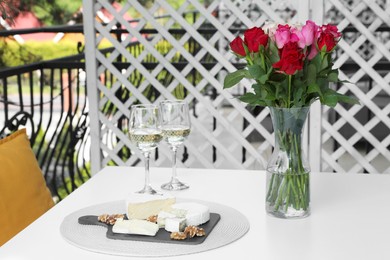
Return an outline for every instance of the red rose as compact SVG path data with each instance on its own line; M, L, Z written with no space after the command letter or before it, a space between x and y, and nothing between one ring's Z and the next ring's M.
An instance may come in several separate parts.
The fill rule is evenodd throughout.
M233 52L241 56L246 56L246 53L243 45L244 43L242 39L238 36L230 43L230 47Z
M340 37L341 37L341 33L339 32L338 31L337 27L329 24L327 25L323 25L320 29L320 34L317 43L320 51L325 45L326 47L326 51L329 52L335 47L338 42Z
M263 29L258 27L254 27L250 29L249 29L244 32L244 41L246 45L247 45L250 52L258 53L259 49L260 44L261 45L265 47L267 45L268 41L268 35L264 33Z
M303 51L302 49L298 47L298 43L296 42L289 42L285 44L283 48L280 52L280 60L277 62L273 64L273 67L289 75L294 75L297 70L301 70L303 67L303 62L304 56Z

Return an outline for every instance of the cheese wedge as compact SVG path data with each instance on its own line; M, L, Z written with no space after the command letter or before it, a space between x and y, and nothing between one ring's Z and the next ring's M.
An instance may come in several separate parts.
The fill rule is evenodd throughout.
M180 232L184 231L184 230L186 226L186 219L184 218L179 218L173 217L175 218L167 218L165 221L165 230L169 232Z
M161 211L169 209L176 201L175 197L167 194L161 195L157 195L141 194L135 193L128 196L126 201L127 215L128 219L146 219L151 216L156 215Z
M169 218L174 218L177 216L173 214L165 211L160 211L157 217L157 224L158 224L160 228L164 228L165 227L166 219Z
M134 220L120 220L115 223L112 230L114 233L129 234L137 235L154 236L156 235L159 229L158 225L154 223L144 220L132 219Z

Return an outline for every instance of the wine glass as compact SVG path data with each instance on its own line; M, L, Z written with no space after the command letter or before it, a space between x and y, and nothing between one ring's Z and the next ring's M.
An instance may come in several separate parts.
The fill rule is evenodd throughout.
M160 194L150 186L150 176L149 167L150 155L153 150L157 147L159 142L162 140L161 121L159 108L155 105L146 104L144 105L135 105L131 106L131 109L129 123L129 131L130 139L137 147L142 153L144 157L145 167L145 181L144 188L137 193L156 194Z
M177 177L176 166L176 156L178 147L183 144L185 138L189 135L191 126L190 121L188 104L186 102L178 100L168 100L160 102L160 108L162 120L162 125L161 127L164 140L168 143L172 152L172 174L171 181L167 183L162 185L161 188L165 190L181 190L189 188L189 186L179 181Z

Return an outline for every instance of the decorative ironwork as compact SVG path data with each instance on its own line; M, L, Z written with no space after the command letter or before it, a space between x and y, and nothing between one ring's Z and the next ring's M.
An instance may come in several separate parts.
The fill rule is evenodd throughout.
M27 129L31 145L52 195L61 199L73 191L90 177L89 152L89 120L85 84L81 76L84 69L84 64L71 58L38 63L12 68L0 69L0 80L2 84L0 91L0 134L7 134L23 127ZM82 56L73 57L81 60Z
M34 129L34 125L32 115L24 111L20 111L15 114L6 122L5 121L5 126L0 131L0 136L3 137L7 136L10 133L14 132L20 128L22 126L27 128L27 124L31 129L31 133L35 133ZM36 136L32 136L30 142L34 143L35 137ZM2 100L0 100L0 102L5 102Z

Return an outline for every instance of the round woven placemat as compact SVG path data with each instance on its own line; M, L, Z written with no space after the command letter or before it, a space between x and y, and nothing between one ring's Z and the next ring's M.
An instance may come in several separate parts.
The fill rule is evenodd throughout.
M125 211L125 201L117 201L96 205L79 210L65 217L60 227L60 231L65 240L78 247L87 250L95 252L113 255L147 257L152 257L173 256L197 253L221 247L237 240L247 233L250 226L246 217L238 211L230 207L220 204L206 201L192 200L183 200L177 199L177 201L189 201L198 202L208 206L211 212L220 213L221 219L203 243L198 245L183 245L162 243L131 241L107 239L106 234L107 229L103 227L91 225L82 225L78 224L78 217L86 215L100 215L106 213L112 214Z

